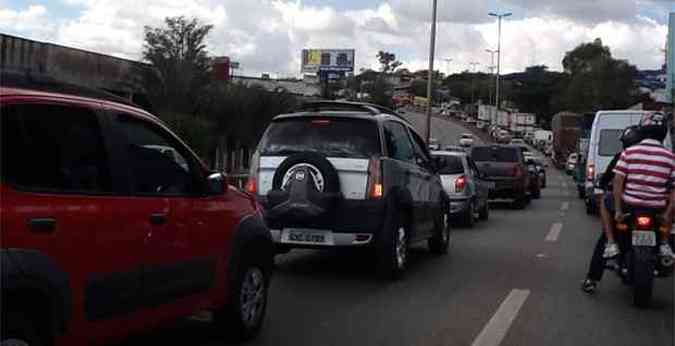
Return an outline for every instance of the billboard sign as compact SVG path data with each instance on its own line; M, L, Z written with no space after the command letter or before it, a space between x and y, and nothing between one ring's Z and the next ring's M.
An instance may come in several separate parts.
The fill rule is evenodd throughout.
M354 72L354 63L355 49L304 49L302 52L302 61L301 72L304 73L313 74L321 72Z

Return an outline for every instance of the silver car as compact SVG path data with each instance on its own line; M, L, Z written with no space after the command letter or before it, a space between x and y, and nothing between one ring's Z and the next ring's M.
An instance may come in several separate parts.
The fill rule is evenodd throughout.
M444 151L431 151L432 157L437 157L440 159L442 168L438 172L444 189L447 193L450 199L450 215L453 221L457 221L468 227L472 227L476 220L487 220L489 216L489 211L488 196L491 183L485 180L473 161L467 153Z

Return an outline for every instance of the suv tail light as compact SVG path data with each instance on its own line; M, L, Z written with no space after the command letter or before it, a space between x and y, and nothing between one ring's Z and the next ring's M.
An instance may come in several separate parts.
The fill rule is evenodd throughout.
M367 193L367 197L371 199L379 199L383 197L383 189L381 169L381 160L377 157L372 157L369 162L368 171Z
M458 192L463 192L466 186L466 176L463 175L455 179L455 192L460 193Z
M521 168L518 166L514 166L512 173L512 176L516 178L517 178L521 177L522 173L523 173Z
M593 163L589 164L587 168L586 177L587 181L593 181L595 177L595 167Z
M258 194L258 180L259 160L260 160L258 151L256 151L252 157L250 167L249 176L245 185L245 191L254 195Z

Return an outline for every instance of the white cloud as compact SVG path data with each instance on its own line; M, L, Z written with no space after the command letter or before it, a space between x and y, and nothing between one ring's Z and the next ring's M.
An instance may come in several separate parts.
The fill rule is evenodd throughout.
M242 73L252 75L263 72L297 76L300 68L300 51L304 48L355 48L357 68L364 67L377 68L376 53L380 50L392 51L410 69L426 69L429 45L430 9L428 4L419 0L399 0L379 1L371 6L355 10L338 10L329 6L309 6L297 0L63 0L66 5L74 5L70 19L56 18L46 6L35 5L16 10L0 8L0 31L134 59L140 59L143 42L143 26L159 26L166 16L193 16L215 26L207 42L212 55L228 55L241 62ZM645 0L501 0L502 4L528 7L526 15L514 16L503 23L502 72L520 71L530 64L545 64L558 71L564 53L579 44L600 37L616 57L628 59L641 68L659 68L664 56L657 51L665 44L666 26L637 14L634 4L652 3ZM437 69L446 72L446 64L442 58L452 58L451 71L455 72L467 69L470 61L481 62L479 69L486 70L491 56L484 49L496 47L496 24L488 15L490 0L475 0L467 7L467 0L445 0L439 2L439 21L436 49Z

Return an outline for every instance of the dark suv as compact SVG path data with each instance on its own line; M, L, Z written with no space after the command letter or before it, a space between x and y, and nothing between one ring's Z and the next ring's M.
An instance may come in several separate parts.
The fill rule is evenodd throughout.
M523 209L530 200L530 196L531 178L521 150L518 146L506 145L491 145L489 146L476 146L472 148L471 156L485 179L494 183L493 187L490 191L489 195L491 199L509 199L513 200L513 206L518 209Z
M2 297L2 325L0 343L38 345L89 345L122 340L133 332L143 331L178 317L211 310L215 321L230 335L246 338L256 335L264 318L273 257L273 244L255 197L230 187L224 174L209 172L191 150L153 115L106 94L82 91L78 96L71 96L72 88L37 83L29 89L6 85L0 86L1 155L0 220L2 243L0 250Z
M447 253L449 239L449 229L447 225L448 200L436 171L438 166L427 151L425 143L409 123L392 111L368 104L337 102L315 102L306 104L298 112L276 116L264 134L254 155L247 190L258 195L265 207L267 221L278 250L282 252L297 247L322 248L345 247L370 247L377 253L379 271L386 277L398 278L406 268L408 247L414 241L427 240L431 250L437 253Z

